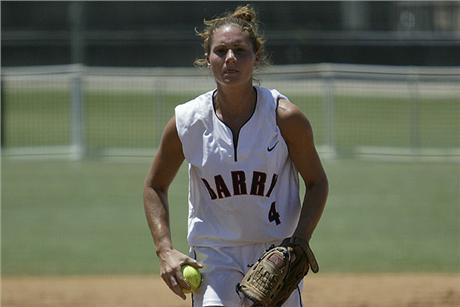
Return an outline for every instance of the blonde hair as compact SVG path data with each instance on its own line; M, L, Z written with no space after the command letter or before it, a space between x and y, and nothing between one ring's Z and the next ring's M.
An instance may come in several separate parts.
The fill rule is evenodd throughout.
M227 13L220 17L209 20L204 20L205 29L202 32L196 31L197 35L202 38L202 46L204 50L204 58L199 58L194 61L194 65L201 67L207 66L207 55L209 55L212 42L212 36L217 29L225 25L235 25L241 28L241 30L248 33L251 42L258 59L257 66L268 64L268 58L265 51L265 40L259 32L257 18L255 10L249 5L239 6L232 12Z

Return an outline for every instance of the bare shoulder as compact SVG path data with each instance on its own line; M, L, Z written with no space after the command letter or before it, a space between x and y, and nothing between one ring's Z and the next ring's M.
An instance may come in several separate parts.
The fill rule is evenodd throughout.
M312 129L309 121L303 112L293 103L288 100L284 99L280 99L278 104L277 115L277 122L279 126L284 137L289 140L290 139L300 135L306 134L310 135Z

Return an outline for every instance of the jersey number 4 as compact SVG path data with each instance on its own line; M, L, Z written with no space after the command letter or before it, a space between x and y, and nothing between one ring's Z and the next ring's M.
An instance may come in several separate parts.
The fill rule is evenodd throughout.
M268 215L268 218L269 222L275 222L277 226L278 225L281 223L280 216L276 209L276 202L272 202Z

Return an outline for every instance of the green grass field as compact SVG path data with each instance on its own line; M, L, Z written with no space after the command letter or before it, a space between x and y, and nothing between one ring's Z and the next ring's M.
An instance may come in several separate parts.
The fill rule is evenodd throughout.
M460 164L455 162L391 162L354 160L346 153L361 145L382 147L458 149L460 145L460 105L458 97L435 98L422 97L416 106L409 98L352 96L338 95L334 98L334 120L327 125L327 112L320 96L297 96L286 93L307 115L313 125L316 143L320 145L327 143L327 130L332 129L339 154L345 153L335 160L324 160L330 182L329 201L312 243L317 253L323 272L460 272ZM150 162L145 160L119 162L99 158L98 152L107 148L140 148L152 150L158 143L164 123L173 113L174 105L191 99L196 95L161 95L102 90L86 92L84 96L84 134L89 156L81 161L51 160L31 160L2 157L2 275L17 275L139 274L159 271L143 210L142 196L143 180ZM57 145L69 145L70 95L64 90L36 90L6 87L3 100L5 148ZM174 241L178 249L186 252L187 179L184 165L171 190L171 219Z
M146 160L126 162L93 159L76 162L61 160L24 160L3 158L2 166L2 274L6 276L29 275L141 274L159 271L143 210L142 200L143 180L150 162ZM353 160L327 160L324 164L330 180L330 194L327 206L312 243L324 272L460 272L460 165L456 163L418 163L376 162ZM182 167L171 189L171 219L174 241L178 250L187 251L186 237L187 191L186 167Z

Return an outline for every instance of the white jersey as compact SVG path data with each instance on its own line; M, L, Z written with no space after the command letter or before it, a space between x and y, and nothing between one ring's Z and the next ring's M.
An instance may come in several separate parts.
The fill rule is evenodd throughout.
M297 224L301 208L299 193L298 173L288 155L288 149L276 121L276 111L279 98L286 98L277 91L255 86L257 93L257 99L254 111L250 118L241 128L237 135L233 135L232 130L216 116L213 101L214 89L186 103L177 106L175 110L177 132L182 144L184 155L189 164L189 190L188 241L191 246L231 246L276 241L291 236Z

